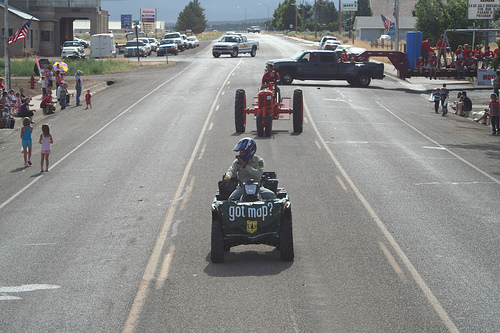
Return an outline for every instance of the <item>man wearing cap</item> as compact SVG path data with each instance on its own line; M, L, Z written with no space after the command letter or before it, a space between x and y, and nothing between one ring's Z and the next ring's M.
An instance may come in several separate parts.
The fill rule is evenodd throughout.
M81 106L80 102L80 98L82 90L82 80L81 76L82 72L81 70L77 70L76 72L75 79L76 100L76 106Z

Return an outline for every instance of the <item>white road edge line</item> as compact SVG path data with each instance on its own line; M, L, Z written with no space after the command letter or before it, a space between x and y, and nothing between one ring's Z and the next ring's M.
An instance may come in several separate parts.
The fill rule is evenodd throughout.
M415 131L426 139L438 146L433 149L441 149L446 151L453 156L474 169L488 178L494 181L495 183L500 184L500 180L495 178L486 172L471 163L445 147L440 144L436 141L429 137L407 122L383 105L380 102L376 101L376 103L398 120ZM433 148L428 146L424 146L423 148L428 149Z
M63 161L76 151L93 138L100 133L107 127L138 104L169 82L181 75L185 71L195 63L191 63L177 74L171 78L161 84L156 88L151 91L137 101L112 119L106 124L69 152L59 160L50 166L49 170L54 169L57 165ZM35 178L29 183L24 187L0 205L0 210L4 208L7 204L11 202L21 194L42 178L41 176Z
M318 138L330 156L335 165L370 215L387 240L404 264L436 312L450 332L459 332L459 331L445 310L420 275L409 259L383 223L350 178L330 149L321 135L316 125L304 100L304 107L313 128Z
M124 333L131 333L135 331L136 325L149 291L149 285L151 281L155 279L155 273L158 268L159 262L172 221L180 201L178 200L181 196L185 187L192 165L197 156L204 136L210 123L210 119L215 109L221 94L229 79L232 74L238 67L244 58L242 56L239 62L234 66L233 70L229 73L224 82L221 86L214 100L198 138L189 160L186 166L178 186L171 205L168 210L164 221L154 246L137 293L122 331Z

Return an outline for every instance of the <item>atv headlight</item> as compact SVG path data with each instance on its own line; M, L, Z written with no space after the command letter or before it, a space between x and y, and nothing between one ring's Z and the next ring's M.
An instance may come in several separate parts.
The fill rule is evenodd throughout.
M245 184L245 193L248 195L255 195L257 192L257 185L255 184L248 184L250 185Z

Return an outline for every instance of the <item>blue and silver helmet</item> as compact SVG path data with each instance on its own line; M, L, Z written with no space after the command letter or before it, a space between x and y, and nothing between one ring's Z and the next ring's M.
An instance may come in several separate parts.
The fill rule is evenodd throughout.
M244 161L248 161L255 153L257 148L256 143L252 138L242 138L236 145L233 149L233 151L243 151L246 153L242 157Z

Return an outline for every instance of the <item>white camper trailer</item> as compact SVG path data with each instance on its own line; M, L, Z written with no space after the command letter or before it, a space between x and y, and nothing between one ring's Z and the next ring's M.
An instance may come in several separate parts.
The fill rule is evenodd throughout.
M116 57L116 49L114 39L114 34L95 34L90 37L90 43L91 55L96 58L111 57Z

